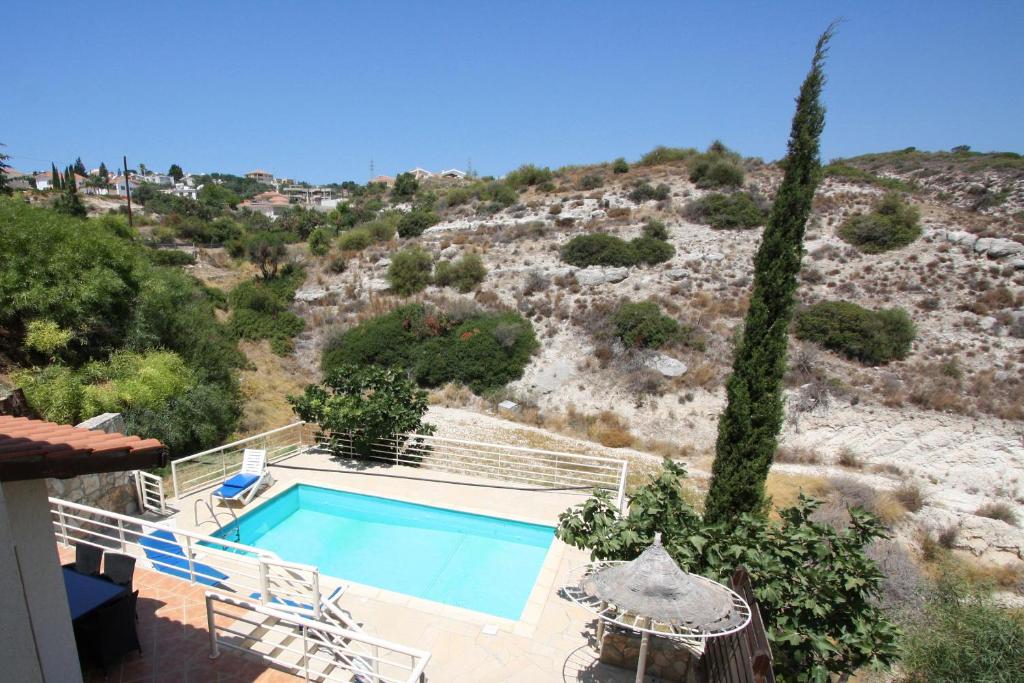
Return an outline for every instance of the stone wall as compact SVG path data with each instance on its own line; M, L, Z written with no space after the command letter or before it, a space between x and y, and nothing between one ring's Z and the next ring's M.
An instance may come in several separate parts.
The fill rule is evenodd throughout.
M49 496L60 498L72 502L124 514L133 514L138 511L136 488L131 472L113 472L109 473L91 474L65 479L46 479ZM110 433L114 432L125 433L124 421L120 413L105 413L81 423L75 427L100 430Z
M652 635L649 639L646 676L654 676L666 682L679 683L695 683L697 658L686 645L677 640ZM641 639L638 633L619 628L610 624L606 626L600 653L600 662L632 671L637 669Z

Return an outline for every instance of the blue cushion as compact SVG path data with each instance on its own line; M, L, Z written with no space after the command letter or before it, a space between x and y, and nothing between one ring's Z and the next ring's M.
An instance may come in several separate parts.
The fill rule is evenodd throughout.
M302 603L286 598L284 599L274 596L271 600L272 603L283 604L295 608L303 609L309 611L313 611L313 607L310 605ZM262 595L260 591L255 591L249 594L251 599L260 600Z
M158 530L147 536L140 537L139 542L143 547L145 554L153 563L155 569L162 572L178 578L189 579L189 562L181 547L176 541L172 533L165 530ZM221 586L220 581L229 578L226 574L204 563L193 560L192 565L196 582L207 586Z
M260 479L257 475L247 474L237 474L227 479L224 483L225 486L234 487L245 489Z

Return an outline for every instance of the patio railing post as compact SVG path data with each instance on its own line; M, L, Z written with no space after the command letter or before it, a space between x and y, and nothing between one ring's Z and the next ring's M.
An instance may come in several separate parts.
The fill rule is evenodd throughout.
M624 515L627 511L625 498L626 494L626 487L628 468L628 461L623 461L619 480L618 503L620 513Z
M69 547L65 514L63 505L58 505L58 515L64 547Z
M304 680L308 683L309 679L309 654L308 631L308 626L304 625L302 627L303 649L303 657L302 655Z
M210 659L215 659L219 657L219 649L216 634L215 617L213 609L212 597L208 593L205 597L207 613L208 630L210 641Z
M260 594L262 604L268 604L272 599L270 592L269 568L265 558L261 556L258 561L259 562Z
M196 583L194 560L192 550L192 540L190 536L185 536L185 551L188 563L189 577L191 583Z
M118 518L117 520L119 540L120 544L120 548L121 552L126 552L126 542L123 523L122 519Z
M174 498L177 500L179 497L179 493L177 471L177 465L176 461L172 461L171 465L171 469L172 483L174 494Z

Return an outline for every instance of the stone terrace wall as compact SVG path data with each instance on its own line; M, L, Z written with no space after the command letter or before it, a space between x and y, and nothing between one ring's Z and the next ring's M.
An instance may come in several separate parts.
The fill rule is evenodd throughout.
M47 479L47 486L50 496L123 514L131 514L138 511L135 484L130 472L113 472L111 473L91 474L65 479ZM90 429L99 429L104 431L125 433L125 423L120 413L105 413L75 426Z

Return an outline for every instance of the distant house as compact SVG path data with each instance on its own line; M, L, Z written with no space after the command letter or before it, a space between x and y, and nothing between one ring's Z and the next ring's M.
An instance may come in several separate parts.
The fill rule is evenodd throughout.
M260 213L272 219L273 219L289 210L290 202L288 197L275 191L266 191L238 204L240 208Z
M41 190L41 191L50 189L52 184L52 174L48 172L46 173L40 173L35 175L34 177L36 189Z
M434 173L418 167L407 172L410 174L417 180L422 180L434 177Z
M274 178L273 174L264 170L258 169L246 173L244 177L265 184L274 184Z
M146 183L158 185L158 186L168 188L173 187L175 183L173 177L169 175L150 173L145 174L147 175L137 177L136 180Z
M382 184L388 187L392 187L395 182L395 178L390 176L384 175L380 175L372 178L367 182L377 184Z
M12 190L24 190L32 188L32 176L16 170L12 168L8 168L2 172L6 176L8 185Z
M111 178L109 182L114 189L114 193L118 196L123 197L127 196L129 189L133 192L138 188L138 182L133 178L129 180L122 175L118 175Z
M456 169L449 169L441 171L438 175L442 178L451 179L456 179L460 180L465 179L467 175L466 172Z
M199 190L202 188L202 185L196 186L191 186L185 183L176 183L173 187L162 190L165 193L193 200L197 199Z

